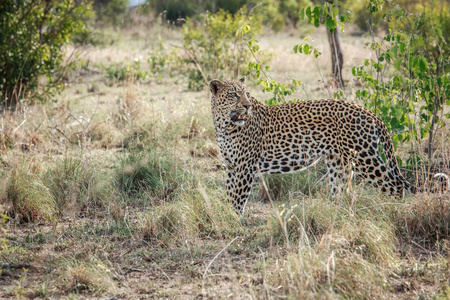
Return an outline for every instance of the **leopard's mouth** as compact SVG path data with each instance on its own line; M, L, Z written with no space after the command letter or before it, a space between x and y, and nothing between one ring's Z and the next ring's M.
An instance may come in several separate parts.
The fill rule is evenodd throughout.
M230 116L231 117L231 121L236 125L240 126L244 125L247 120L247 113L241 114L238 112L232 112Z

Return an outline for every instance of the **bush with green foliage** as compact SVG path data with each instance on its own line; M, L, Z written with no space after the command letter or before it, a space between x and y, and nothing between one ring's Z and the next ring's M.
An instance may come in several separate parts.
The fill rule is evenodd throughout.
M110 80L115 81L123 81L131 78L143 81L147 80L150 74L143 68L141 62L141 58L136 57L132 64L113 63L104 67L106 73L106 77Z
M147 0L147 4L158 14L164 13L166 18L169 22L173 22L179 18L192 17L196 15L200 12L204 12L208 11L214 13L221 9L231 13L231 14L235 14L242 6L246 4L247 0L222 0L208 1L196 0L192 1L178 0L165 1L157 0Z
M0 3L0 103L14 104L23 96L36 92L38 88L38 78L43 75L51 84L47 85L40 94L51 91L55 87L63 87L61 76L57 76L56 72L62 67L64 45L70 42L71 36L86 29L82 21L91 9L88 1L56 0L42 1L7 0Z
M364 102L365 106L381 117L383 121L389 128L395 146L400 142L414 140L421 140L428 135L428 152L431 159L433 141L437 128L445 126L445 119L450 119L450 113L445 113L445 106L450 105L450 76L449 72L450 58L450 49L446 41L442 25L442 20L431 13L421 12L416 14L412 14L397 6L384 16L390 28L389 33L384 37L382 42L376 41L367 44L374 53L374 58L365 60L363 66L353 67L352 72L355 77L362 81L364 87L356 91L356 97ZM421 158L411 155L406 163L410 166L416 163Z
M268 0L258 1L254 1L248 1L248 7L254 7L254 13L261 17L264 24L271 27L275 31L280 31L284 29L286 25L290 25L294 28L297 28L300 20L298 12L304 7L312 5L310 0Z
M128 8L129 0L94 0L93 7L96 13L96 17L99 22L103 24L110 24L114 26L118 26L122 23Z
M7 230L5 225L4 225L9 218L8 217L5 213L5 212L2 205L0 205L0 233L2 236L6 236ZM7 249L7 242L5 238L1 237L0 240L0 251Z
M252 29L247 31L247 36L251 39L261 32L262 26L261 22L257 16L253 15L248 15L245 6L234 15L221 9L216 14L208 13L197 16L197 18L189 19L183 27L183 39L184 49L187 55L186 57L182 58L182 65L184 63L188 79L189 88L197 90L205 87L205 82L215 78L235 78L241 73L246 71L244 67L250 59L251 55L247 49L247 45L237 33L241 28L247 27Z

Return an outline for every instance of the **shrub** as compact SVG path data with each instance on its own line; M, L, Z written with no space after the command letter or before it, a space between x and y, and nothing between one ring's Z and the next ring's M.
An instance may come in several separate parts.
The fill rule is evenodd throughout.
M444 126L444 118L450 119L450 113L445 113L445 105L450 105L450 77L447 71L449 62L449 47L445 41L446 35L443 30L445 21L441 20L443 14L448 15L448 11L443 10L440 18L432 14L424 12L413 14L397 6L386 13L386 20L391 30L384 38L382 43L374 42L368 44L374 55L375 59L366 59L363 66L353 67L352 74L363 83L363 88L356 91L356 97L361 100L367 108L379 115L391 132L392 138L395 148L399 142L415 140L420 140L428 136L428 156L431 160L433 139L438 128ZM406 163L411 166L419 161L415 153L411 153ZM399 160L400 167L403 161Z
M96 15L98 21L104 24L112 24L113 26L117 26L121 24L127 10L129 4L129 0L95 0L93 5Z
M185 67L188 80L188 88L196 90L202 89L205 85L205 82L215 78L234 78L238 77L239 73L246 71L244 67L248 64L251 54L247 49L246 42L236 33L244 27L252 29L246 31L247 38L251 39L262 30L261 21L254 15L248 15L245 7L233 15L221 9L216 14L208 13L200 15L196 18L189 19L183 27L183 42L187 57L181 58L181 62Z
M169 51L163 43L163 39L158 35L158 43L156 48L149 51L149 56L147 60L149 67L149 72L158 82L162 80L163 75L167 75L172 76L176 73L182 73L182 68L177 66L176 62L180 62L178 59L179 54L178 48L173 48Z
M263 1L257 1L257 4L255 8L255 13L262 17L261 18L264 24L271 27L274 31L280 31L284 29L286 25L290 25L294 28L296 28L300 21L298 12L301 8L306 7L311 5L311 1L307 0L265 0Z
M14 104L20 97L38 91L38 76L45 76L52 84L47 86L45 90L40 93L49 92L51 87L63 87L60 77L54 78L55 71L60 68L63 58L63 45L68 43L73 34L86 30L81 20L89 12L90 6L86 1L76 1L68 0L58 1L54 0L46 1L21 1L7 0L0 2L0 103Z
M140 58L135 58L134 64L128 64L124 65L121 63L114 63L107 66L104 69L106 73L106 76L109 80L122 82L130 78L143 81L147 79L149 74L141 68L141 63Z
M184 18L193 16L200 12L210 11L214 13L221 9L225 10L233 14L237 12L248 0L225 0L207 1L197 0L191 1L177 0L165 1L151 0L147 0L147 2L154 10L158 14L165 12L165 17L169 22L173 22L180 17Z

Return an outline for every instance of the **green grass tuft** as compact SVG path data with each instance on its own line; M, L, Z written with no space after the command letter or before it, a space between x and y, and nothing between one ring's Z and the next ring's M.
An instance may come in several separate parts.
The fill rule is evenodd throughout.
M23 162L14 168L7 188L7 199L11 202L13 209L13 213L15 217L22 221L52 220L57 211L57 203L49 188L45 186L36 170L31 170L32 166L28 162Z
M136 198L141 197L143 193L147 193L152 197L160 200L173 198L174 193L186 180L189 176L180 165L170 157L159 153L152 149L138 151L133 151L120 161L118 166L115 172L117 188L127 197Z
M64 210L72 208L83 209L90 206L99 207L104 206L113 199L112 194L111 183L99 173L95 171L95 167L91 163L85 162L78 158L67 156L61 160L57 160L54 166L48 169L45 173L44 178L44 182L51 192L57 204L59 213L62 214Z

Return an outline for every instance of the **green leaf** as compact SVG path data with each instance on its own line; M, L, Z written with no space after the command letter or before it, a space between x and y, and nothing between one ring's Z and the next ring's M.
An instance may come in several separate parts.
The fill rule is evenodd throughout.
M319 18L315 18L314 21L314 25L317 29L319 27L320 23L319 22Z
M311 53L311 46L307 44L306 43L303 47L303 52L308 55Z
M424 73L425 72L427 71L428 67L428 62L423 58L422 57L419 61L419 63L420 71Z
M394 45L391 49L391 53L392 53L394 57L397 57L398 51L398 45Z
M303 20L304 20L305 16L305 8L301 8L303 9L300 9L299 14L299 18Z
M401 42L400 45L400 53L403 54L405 53L406 45L404 42Z
M321 52L316 49L314 49L314 55L313 53L314 58L318 58L321 54Z
M397 70L399 70L403 59L401 58L397 58L394 62L394 68Z
M308 7L305 12L306 12L306 16L307 16L309 23L311 20L311 7Z
M326 26L329 31L333 34L337 26L337 23L333 18L329 17L328 17L326 22Z

